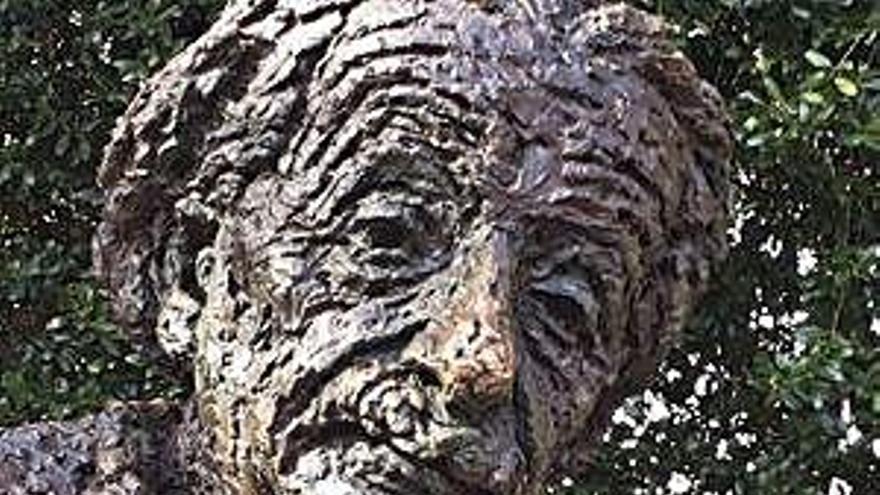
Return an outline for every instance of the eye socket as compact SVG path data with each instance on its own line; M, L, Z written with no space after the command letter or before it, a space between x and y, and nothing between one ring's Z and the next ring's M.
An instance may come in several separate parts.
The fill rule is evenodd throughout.
M585 325L587 320L587 314L581 304L574 298L564 294L535 290L530 293L545 309L550 316L558 321L565 330L576 333L578 328Z
M410 214L402 213L391 216L379 216L357 219L352 228L353 237L360 246L370 251L402 251L410 253L418 250L418 246L422 243L422 237L424 233L424 226L414 220Z
M397 274L401 270L411 274L430 271L435 268L448 248L447 219L432 208L417 204L386 203L376 202L360 210L350 225L348 238L351 242L350 256L353 261L366 269L364 274L385 275Z
M370 247L380 249L390 249L403 248L407 242L413 235L413 230L410 224L406 219L395 217L389 218L376 218L366 221L363 227L367 243Z
M404 210L388 215L380 215L356 220L353 226L353 238L357 247L355 255L361 262L376 267L389 269L414 263L427 257L430 252L431 241L429 232L431 225L424 217L413 211Z

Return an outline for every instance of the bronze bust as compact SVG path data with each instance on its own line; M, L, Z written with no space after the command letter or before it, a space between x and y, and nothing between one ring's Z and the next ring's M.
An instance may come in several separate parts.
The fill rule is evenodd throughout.
M460 0L260 0L232 2L212 29L148 82L122 119L107 152L100 179L107 192L105 219L96 236L96 263L110 290L119 322L187 364L195 375L194 414L178 432L175 450L197 449L176 463L189 492L244 494L334 494L533 495L559 474L577 472L589 456L619 399L651 373L725 252L727 170L731 147L718 95L670 45L661 21L626 5L595 0L470 1Z

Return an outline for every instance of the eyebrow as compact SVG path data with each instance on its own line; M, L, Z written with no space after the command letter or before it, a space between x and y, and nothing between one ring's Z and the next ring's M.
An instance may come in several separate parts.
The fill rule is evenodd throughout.
M382 192L388 195L426 201L436 201L457 197L457 192L461 187L444 163L439 163L410 149L403 152L398 143L388 143L381 149L369 154L367 162L355 164L352 173L358 174L343 191L337 190L329 199L331 203L328 213L331 217L339 214L358 204L361 200L377 192Z
M451 195L460 195L464 188L453 165L475 149L481 130L476 119L463 114L460 102L452 102L449 95L431 88L394 87L383 89L364 99L356 111L335 123L337 130L317 136L317 124L312 123L311 138L304 138L293 169L316 177L314 188L303 193L312 202L326 203L312 211L320 217L339 211L338 201L351 201L364 188L386 187L390 183L409 184L413 193L435 197L439 191ZM327 201L334 204L327 209Z
M333 170L343 161L390 130L401 130L401 121L407 121L414 126L406 138L417 141L445 154L461 154L468 148L473 148L479 140L480 131L474 120L466 115L473 111L469 108L461 108L463 96L429 86L429 81L424 79L397 80L391 75L377 77L362 90L346 97L356 100L348 111L336 116L326 110L310 117L292 151L296 156L295 170L307 170L315 168L326 170ZM430 135L441 139L426 139L424 135Z

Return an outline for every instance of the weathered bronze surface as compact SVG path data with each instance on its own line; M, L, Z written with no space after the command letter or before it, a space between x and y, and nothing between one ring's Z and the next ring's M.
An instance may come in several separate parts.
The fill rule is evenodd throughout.
M96 236L96 260L122 323L191 367L197 381L191 420L178 420L161 443L168 472L180 471L174 490L202 493L509 495L535 495L552 477L582 468L619 399L650 374L705 285L711 267L723 257L729 138L719 98L667 42L661 21L622 4L588 0L432 1L376 0L234 1L211 30L148 82L120 121L99 177L107 193L105 219ZM144 486L159 486L136 461L129 471ZM0 467L0 488L18 483ZM0 448L17 441L13 430L0 439Z

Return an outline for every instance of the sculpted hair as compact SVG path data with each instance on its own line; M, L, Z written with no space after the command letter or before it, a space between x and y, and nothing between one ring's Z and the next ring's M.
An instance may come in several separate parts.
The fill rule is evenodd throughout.
M261 493L265 485L307 494L330 482L365 487L366 493L537 493L549 477L581 468L618 399L653 369L704 288L711 269L725 254L726 187L731 144L720 99L666 39L666 28L658 19L621 3L553 0L468 1L338 0L241 1L230 4L212 29L146 83L116 128L99 175L107 203L95 240L96 267L108 286L117 318L137 334L193 367L199 418L217 474L238 493Z
M579 57L627 77L640 79L662 96L685 136L679 138L696 172L678 212L684 222L676 236L700 231L700 253L707 261L724 256L723 234L727 165L731 149L720 99L665 39L665 28L658 19L619 3L586 0L448 1L429 2L330 0L232 2L209 31L145 83L117 125L98 175L105 192L104 218L95 235L95 269L108 287L117 321L151 342L158 336L164 350L183 356L190 354L190 334L206 297L199 285L198 253L214 242L219 218L235 209L244 188L262 174L302 174L290 163L308 154L290 155L293 140L304 139L303 148L318 145L327 148L337 136L318 125L305 132L311 108L332 77L343 79L382 58L402 75L406 64L421 57L449 57L448 68L465 65L454 58L491 68L493 56L512 59L511 66L530 67L535 83L564 93L566 84L552 78L582 77L555 71L561 66L553 58ZM444 100L487 112L492 102L473 91L458 102L454 96ZM353 54L335 68L328 68L328 60L346 58L340 47ZM385 33L386 46L376 46L376 33ZM488 79L476 69L471 76L484 83ZM504 37L489 36L499 31L510 33ZM645 134L642 140L663 139ZM497 90L507 83L495 81ZM395 84L391 76L383 84Z

